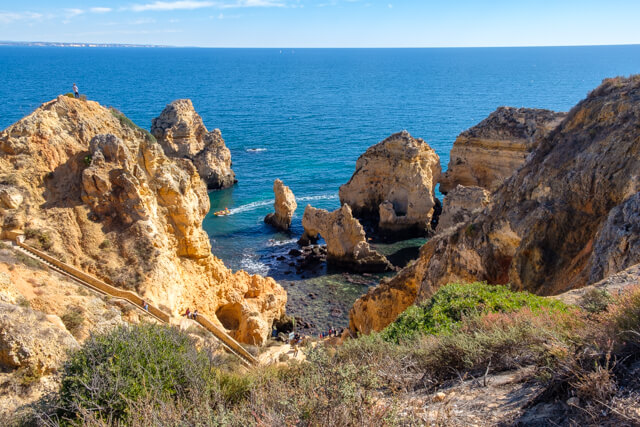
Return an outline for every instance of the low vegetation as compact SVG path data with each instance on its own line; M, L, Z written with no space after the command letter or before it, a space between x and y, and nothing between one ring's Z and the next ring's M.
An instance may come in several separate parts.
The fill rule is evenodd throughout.
M24 234L25 237L35 244L35 246L41 249L48 250L52 248L53 242L50 234L48 231L40 229L30 227L25 229Z
M155 137L147 130L142 128L137 125L130 119L125 115L117 109L113 107L109 107L111 114L118 119L121 125L143 133L146 139L151 142L156 143L157 141Z
M640 422L634 409L640 404L640 288L636 288L595 311L566 305L553 300L480 283L468 285L453 284L444 287L425 303L409 310L383 332L348 340L337 348L321 345L305 348L307 361L284 360L283 364L246 370L229 359L213 356L206 348L198 349L189 334L170 327L147 324L125 326L91 337L65 366L60 394L40 412L41 418L64 424L115 425L295 425L304 426L337 425L420 425L425 423L403 404L412 396L435 392L440 387L466 377L480 377L488 373L530 367L528 380L538 383L544 390L534 403L561 405L564 425L631 425Z
M71 334L75 336L80 330L84 322L84 311L81 307L75 306L70 306L61 317L61 319L66 328Z

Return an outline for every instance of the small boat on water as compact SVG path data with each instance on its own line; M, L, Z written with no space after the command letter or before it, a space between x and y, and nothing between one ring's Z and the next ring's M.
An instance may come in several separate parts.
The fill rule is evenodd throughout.
M225 216L231 214L230 210L228 208L224 208L226 209L220 211L214 212L214 215L217 216Z

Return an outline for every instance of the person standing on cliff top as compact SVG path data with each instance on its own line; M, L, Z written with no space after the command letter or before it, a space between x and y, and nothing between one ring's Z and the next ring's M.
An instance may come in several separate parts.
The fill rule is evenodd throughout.
M75 98L79 98L79 91L77 86L76 83L73 83L73 89Z

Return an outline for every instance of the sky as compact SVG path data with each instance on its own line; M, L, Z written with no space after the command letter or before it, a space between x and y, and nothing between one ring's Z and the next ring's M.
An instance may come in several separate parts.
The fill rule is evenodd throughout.
M0 0L0 41L19 41L118 43L210 47L463 47L640 44L640 0L498 0L494 1L464 0L435 1L427 0L183 0L176 1L136 0L38 0L30 1Z

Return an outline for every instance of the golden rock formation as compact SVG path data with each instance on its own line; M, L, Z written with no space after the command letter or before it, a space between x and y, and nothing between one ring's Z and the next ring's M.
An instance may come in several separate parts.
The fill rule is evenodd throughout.
M0 184L18 192L24 200L15 208L4 207L0 212L2 231L23 230L29 243L116 286L134 290L154 304L177 316L188 308L195 309L227 328L233 337L244 342L260 345L267 338L272 321L285 313L286 293L273 279L250 275L242 271L232 272L212 254L209 240L201 225L209 209L209 200L205 186L191 160L169 158L149 134L136 126L120 113L103 107L96 103L62 96L41 106L36 111L0 133Z

